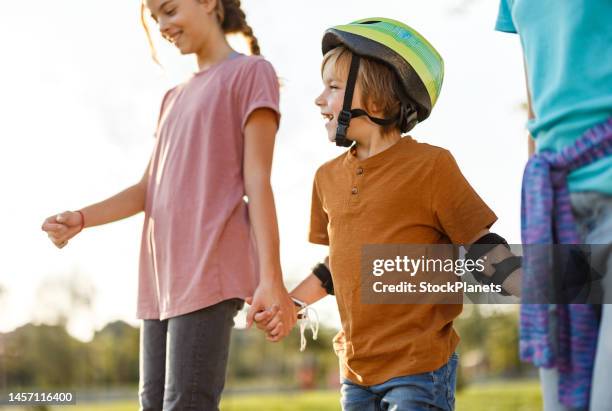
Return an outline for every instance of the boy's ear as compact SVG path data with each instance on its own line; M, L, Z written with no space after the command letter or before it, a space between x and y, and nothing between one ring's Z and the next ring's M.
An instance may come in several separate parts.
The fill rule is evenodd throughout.
M370 99L367 100L369 101L364 101L364 107L368 114L372 116L373 117L382 117L382 111L380 107Z

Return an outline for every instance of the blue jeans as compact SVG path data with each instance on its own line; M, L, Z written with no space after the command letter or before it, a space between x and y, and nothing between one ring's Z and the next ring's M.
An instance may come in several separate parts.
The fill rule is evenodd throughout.
M139 389L140 411L217 411L225 381L231 331L234 324L233 318L245 303L239 299L231 299L200 310L161 321L157 320L143 320L140 338L140 385Z
M601 284L604 295L604 300L610 300L610 293L612 293L612 196L593 192L571 193L572 210L582 237L585 244L595 244L608 245L608 247L597 247L597 254L591 255L591 263L597 271L604 274ZM602 304L602 313L593 373L590 400L590 409L596 411L612 409L612 390L609 385L612 380L612 304ZM576 410L558 403L558 373L556 369L548 369L540 368L540 373L545 411L565 411Z
M448 362L438 369L430 372L393 378L381 384L372 386L361 386L343 378L341 390L341 403L343 411L385 411L454 410L455 397L456 375L458 360L458 355L454 352Z

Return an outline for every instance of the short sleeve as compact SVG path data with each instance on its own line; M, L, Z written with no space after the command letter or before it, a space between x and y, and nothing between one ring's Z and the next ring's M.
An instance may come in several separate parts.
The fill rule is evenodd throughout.
M329 245L329 240L327 228L328 226L328 217L323 207L318 186L317 179L315 176L312 193L311 212L309 235L309 241L316 244Z
M494 213L479 196L464 177L452 155L447 150L443 150L436 159L432 178L432 209L439 229L448 236L454 244L466 244L473 239L483 229L490 228L497 219Z
M503 32L514 33L518 33L513 22L511 11L511 7L509 3L512 0L500 0L498 15L495 26L495 30Z
M268 108L277 114L277 122L280 122L279 95L279 82L274 69L270 63L262 58L258 58L246 67L246 73L239 85L239 99L238 106L241 122L241 129L243 132L249 117L256 109L263 108Z

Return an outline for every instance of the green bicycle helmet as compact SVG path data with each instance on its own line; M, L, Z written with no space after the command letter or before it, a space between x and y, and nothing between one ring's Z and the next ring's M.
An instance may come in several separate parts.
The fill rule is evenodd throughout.
M336 145L348 147L353 143L345 137L351 118L366 115L374 122L380 125L398 123L401 132L405 133L428 117L440 94L444 72L443 59L430 43L415 30L400 22L385 18L366 18L344 25L335 26L326 30L322 40L322 50L324 55L333 48L344 46L353 53L346 87L343 108L339 116L336 137ZM401 102L400 113L393 118L384 119L374 118L361 109L350 109L361 56L374 59L387 65L395 72L399 84L398 95Z

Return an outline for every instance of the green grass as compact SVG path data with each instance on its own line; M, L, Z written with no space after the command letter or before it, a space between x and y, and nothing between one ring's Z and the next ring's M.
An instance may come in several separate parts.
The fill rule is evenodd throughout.
M313 392L288 394L271 394L251 396L241 396L227 397L222 401L221 408L222 411L257 411L261 410L270 411L336 411L340 410L339 400L340 396L338 391L317 391Z
M542 410L542 405L538 381L504 382L469 386L457 394L456 411L521 411ZM222 402L221 411L340 411L338 391L314 391L303 393L284 393L226 396ZM50 407L50 411L66 410L71 411L131 411L138 410L138 403L134 401L95 404L81 404L74 406ZM20 411L26 409L15 407L0 407L0 411Z
M456 411L463 411L536 411L542 409L542 403L539 382L535 381L505 382L496 382L485 385L475 385L469 386L464 389L457 395L456 402Z

